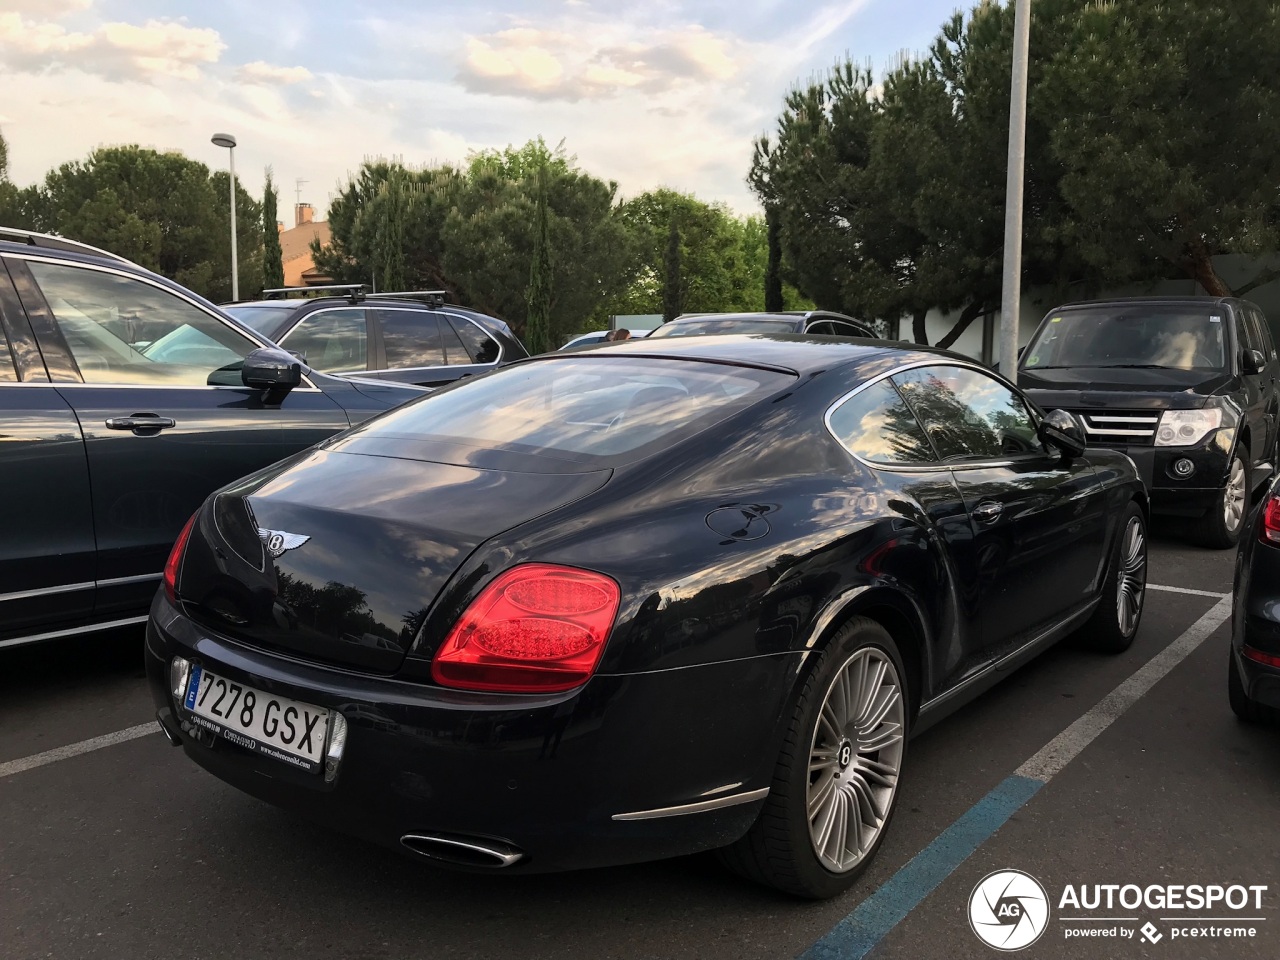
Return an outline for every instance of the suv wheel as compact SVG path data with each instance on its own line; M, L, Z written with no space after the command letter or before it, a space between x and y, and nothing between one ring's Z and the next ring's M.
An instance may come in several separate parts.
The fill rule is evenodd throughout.
M1236 546L1249 509L1250 492L1249 469L1242 454L1237 450L1233 455L1226 482L1215 498L1213 505L1197 523L1194 529L1194 539L1201 545L1216 549L1227 549Z

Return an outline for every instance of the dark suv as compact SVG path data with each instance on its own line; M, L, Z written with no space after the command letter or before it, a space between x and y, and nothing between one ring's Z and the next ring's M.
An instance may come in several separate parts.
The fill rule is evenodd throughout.
M1151 493L1153 511L1192 519L1194 538L1208 547L1227 548L1237 544L1253 491L1274 472L1280 395L1280 363L1265 316L1256 304L1236 298L1184 297L1119 299L1068 304L1050 311L1021 355L1018 382L1043 409L1064 408L1082 417L1091 445L1122 450L1134 460Z
M374 415L427 393L409 385L332 377L311 371L192 292L110 253L60 238L0 228L0 486L6 507L0 539L0 647L142 621L160 582L166 557L183 524L211 491L304 449Z
M263 291L269 295L295 295L290 298L224 304L224 311L304 360L312 369L337 375L356 375L433 387L484 372L528 356L527 351L505 322L465 308L445 304L443 291L370 294L361 284ZM301 298L296 294L335 291L342 295Z

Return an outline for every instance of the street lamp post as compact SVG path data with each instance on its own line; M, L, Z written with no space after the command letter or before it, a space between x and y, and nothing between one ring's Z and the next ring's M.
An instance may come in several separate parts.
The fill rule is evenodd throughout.
M1020 315L1025 165L1025 145L1031 0L1016 0L1014 34L1008 155L1000 349L1000 371L1016 384Z
M238 142L233 135L225 133L216 133L211 140L214 145L227 148L229 152L230 184L231 281L232 290L230 295L233 301L238 300L238 268L237 245L236 216L236 179L234 163L234 149Z

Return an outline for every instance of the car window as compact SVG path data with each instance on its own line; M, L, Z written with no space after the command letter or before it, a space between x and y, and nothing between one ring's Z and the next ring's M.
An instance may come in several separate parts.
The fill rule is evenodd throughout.
M1237 328L1237 334L1240 348L1246 350L1261 349L1258 335L1253 318L1248 310L1242 306L1235 308L1235 313L1238 319Z
M437 314L423 310L380 308L376 312L380 325L387 367L393 369L441 366L445 364L444 349Z
M1043 454L1044 450L1037 437L1035 421L1021 398L1006 386L988 375L971 368L947 365L936 365L894 374L893 379L944 460L989 460Z
M806 329L805 333L824 335L830 335L834 332L832 324L827 321L817 321L810 324Z
M890 381L886 379L873 383L834 408L828 416L828 424L835 438L852 453L862 459L878 464L923 464L935 462L938 458L921 424Z
M668 322L658 327L651 333L650 337L672 337L726 334L753 334L792 333L799 329L798 325L792 321L743 318L716 319L712 319Z
M12 382L17 381L16 367L4 329L0 329L0 382Z
M838 321L833 321L831 324L833 333L841 336L865 338L871 336L870 331L851 324Z
M257 305L252 306L232 305L224 306L223 310L241 323L268 337L274 338L280 329L286 322L297 307L297 302L269 306Z
M445 362L450 365L467 365L473 363L471 356L457 331L442 317L438 317L438 324L444 349Z
M1269 359L1275 359L1275 348L1264 316L1258 308L1249 306L1243 308L1242 312L1245 317L1249 333L1249 339L1254 349L1261 351Z
M140 279L74 266L31 261L27 263L64 337L85 382L139 385L240 385L239 373L244 357L258 345L225 323L177 296Z
M499 359L501 350L497 341L488 335L475 324L462 317L451 315L446 315L447 322L462 341L473 363L480 364L494 363Z
M324 373L360 371L367 369L367 334L365 309L345 307L318 311L305 317L282 338L281 345L286 349L300 355L311 368Z
M1223 369L1225 362L1224 307L1180 304L1119 304L1065 310L1051 315L1025 350L1023 367L1030 370L1071 367L1116 368Z
M794 375L722 364L599 355L608 351L558 355L557 359L507 367L489 376L442 389L361 429L361 435L453 440L471 445L531 453L547 452L559 457L585 461L622 455L653 444L670 442L681 434L708 426L769 392L777 392L795 379Z

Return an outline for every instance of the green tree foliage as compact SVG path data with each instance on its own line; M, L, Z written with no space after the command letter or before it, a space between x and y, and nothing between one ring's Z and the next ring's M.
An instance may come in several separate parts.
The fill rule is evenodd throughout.
M673 320L683 312L683 277L681 267L681 240L678 216L671 216L668 222L668 233L663 262L662 291L662 313L664 322Z
M1226 252L1259 253L1277 249L1277 154L1270 148L1280 130L1280 95L1273 80L1280 63L1280 8L1268 0L1248 0L1230 5L1160 0L1037 0L1032 21L1023 283L1083 293L1111 284L1191 276L1212 292L1226 292L1209 258ZM777 211L783 256L798 287L820 304L868 319L912 317L916 339L924 342L924 314L931 308L960 311L959 323L940 343L948 347L975 317L999 309L1013 5L982 0L968 13L949 18L926 57L903 60L876 85L870 72L846 61L821 80L788 93L774 133L758 141L749 182L768 209Z
M176 153L163 153L135 146L96 149L86 160L69 163L49 172L35 200L35 226L115 252L217 301L230 298L229 176L225 171L211 174L205 165ZM237 232L240 286L245 292L262 289L262 207L237 183Z
M262 209L263 235L263 288L279 288L284 286L283 256L279 238L278 221L278 191L275 185L271 167L267 167L265 174L265 182Z
M317 253L316 264L329 275L346 282L371 282L377 267L383 266L398 231L405 287L445 289L456 301L505 319L524 336L529 309L528 290L539 227L536 215L539 170L545 178L546 226L551 268L550 342L556 343L589 323L602 324L609 306L627 286L631 243L615 201L616 185L582 172L560 146L552 150L539 138L520 147L474 154L464 169L446 165L415 169L395 160L366 162L329 207L332 247ZM403 212L403 227L389 233L383 225ZM386 289L388 284L379 276L378 287ZM391 180L403 185L388 189Z
M771 207L766 210L767 262L764 280L764 310L774 312L784 310L784 301L781 274L782 251L781 238L781 225L776 209Z

